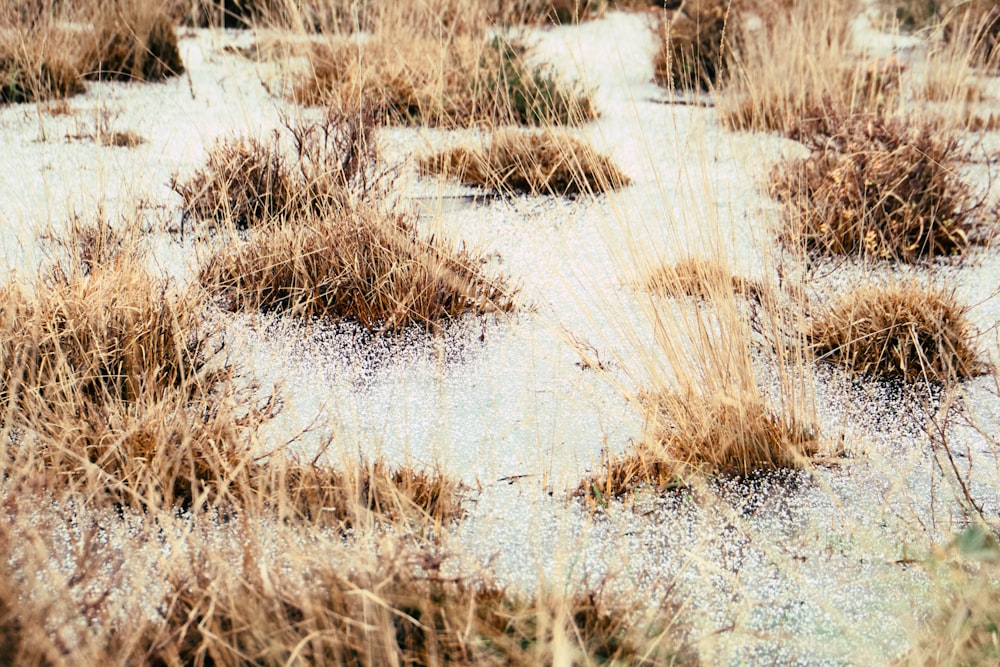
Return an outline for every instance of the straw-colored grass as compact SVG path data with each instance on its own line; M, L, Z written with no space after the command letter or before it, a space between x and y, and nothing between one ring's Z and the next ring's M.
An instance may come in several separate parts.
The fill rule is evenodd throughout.
M480 272L481 260L471 253L454 247L440 238L423 239L416 229L414 217L402 212L386 212L369 205L359 205L336 216L316 217L251 232L249 240L222 249L204 262L198 279L212 292L221 296L230 309L276 310L301 317L350 318L373 330L395 330L413 324L429 326L468 312L488 312L512 308L509 292L502 280L491 281Z
M60 23L60 15L50 3L36 8L19 7L8 2L0 6L0 15L4 28L0 29L0 103L36 102L51 99L59 99L82 93L84 89L80 67L77 44L79 37L75 31L68 29Z
M972 63L990 69L995 69L1000 63L1000 11L1000 7L995 0L965 0L955 3L944 19L944 37L946 42L962 44L972 47Z
M986 233L975 216L983 203L975 198L970 186L957 174L960 151L959 138L940 131L932 125L901 119L837 118L832 132L805 139L812 153L807 158L788 161L778 166L771 175L772 193L785 203L785 240L813 253L858 255L869 258L911 262L961 254L971 243L984 239Z
M762 15L762 26L756 29L742 31L739 51L734 51L731 81L717 101L723 123L735 129L759 131L779 131L796 138L809 135L826 127L828 117L868 114L892 108L898 97L899 69L890 63L868 62L858 58L852 44L850 23L857 15L856 2L852 0L837 0L830 2L797 2L785 7L780 3L759 3L756 11Z
M146 0L103 0L94 7L94 28L92 43L83 56L82 70L88 78L105 80L142 81L155 81L182 74L185 69L178 50L177 37L169 17L159 6Z
M662 36L662 43L654 61L654 75L657 83L667 88L712 90L722 84L728 75L734 46L738 43L740 31L739 22L731 0L688 0L667 19L661 22L657 32Z
M365 41L330 40L310 52L308 72L292 85L292 98L304 104L325 105L342 110L369 104L380 110L390 123L453 127L513 124L531 125L568 124L586 121L597 116L587 91L577 84L565 82L547 67L528 65L524 45L495 37L488 40L482 33L450 35L446 38L421 36L400 32L379 33Z
M622 455L606 455L599 473L583 482L579 490L599 502L629 494L641 485L662 490L688 485L695 475L715 475L746 476L755 472L804 467L819 451L819 439L813 428L782 416L766 407L759 397L718 397L710 401L699 395L664 394L646 397L647 435L641 443Z
M421 172L439 174L454 178L466 184L506 192L518 192L530 194L574 195L582 193L599 193L627 186L630 180L608 157L599 153L588 143L564 132L549 130L527 133L512 129L494 131L489 144L479 149L472 149L461 147L423 159L420 163Z
M376 143L371 112L362 110L347 114L329 112L321 121L311 122L286 120L284 133L277 132L268 140L241 137L219 140L208 153L205 165L188 178L172 177L171 186L183 199L184 216L195 221L209 221L242 229L252 226L288 221L314 215L325 216L333 215L357 198L373 198L369 188L376 185ZM294 145L294 152L286 152L283 142Z
M981 373L985 368L978 360L975 332L966 315L967 309L960 305L951 291L923 286L913 282L899 282L884 286L863 285L839 298L812 322L808 334L818 354L854 373L909 382L923 380L946 384Z
M238 577L228 567L213 563L188 577L176 577L163 620L148 625L135 643L137 651L131 659L154 664L239 664L282 665L299 660L309 664L370 665L505 665L574 664L697 665L697 657L681 641L676 624L667 612L660 612L658 634L642 635L646 623L634 623L627 612L609 606L594 593L568 596L543 593L531 598L510 593L494 586L440 576L438 558L432 554L408 558L387 553L377 567L344 571L316 560L298 565L306 581L254 562Z

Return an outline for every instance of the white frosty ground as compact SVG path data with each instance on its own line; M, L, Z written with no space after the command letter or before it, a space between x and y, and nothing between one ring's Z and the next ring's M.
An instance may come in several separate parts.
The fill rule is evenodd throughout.
M331 458L384 455L393 460L439 467L469 483L468 516L445 537L443 545L467 567L529 589L541 582L559 587L611 573L613 587L655 605L666 592L685 602L705 664L885 664L905 649L925 604L925 576L896 562L948 538L960 525L947 489L933 467L922 408L901 403L874 385L857 386L823 370L816 381L821 432L829 443L842 442L855 457L838 467L781 479L708 484L689 493L640 499L593 515L568 494L596 466L603 448L620 453L641 434L641 417L604 375L581 368L573 340L582 342L612 366L612 377L627 387L641 382L656 354L647 317L649 300L628 287L636 265L675 260L690 252L719 253L740 273L764 277L770 269L777 207L760 192L759 181L779 157L802 148L773 136L732 134L719 129L713 109L663 104L665 93L650 82L655 36L644 17L614 12L602 20L540 32L538 54L595 87L601 119L579 131L614 157L635 182L621 193L573 201L518 197L474 207L451 206L445 197L468 190L417 178L410 162L404 162L403 192L426 210L421 222L491 254L491 268L511 275L533 307L508 319L466 319L438 336L410 332L398 340L372 339L347 326L248 316L231 317L231 348L243 367L265 383L281 383L288 408L270 430L276 440L315 424L299 446L307 450L329 434L336 445ZM151 220L168 223L179 218L179 198L166 186L173 172L189 173L218 136L268 133L290 107L262 86L274 72L223 51L223 46L248 42L252 35L200 31L183 36L182 49L189 75L158 85L93 84L86 95L70 100L73 116L48 116L29 105L0 109L2 251L6 267L28 275L39 260L35 235L48 225L61 226L71 211L126 210L141 202ZM985 329L1000 320L995 290L998 255L991 251L977 264L942 274L976 307L974 318ZM383 154L398 163L461 137L431 130L392 129L382 132ZM981 438L968 429L954 432L972 451L977 488L996 508L997 466ZM156 263L181 280L189 278L193 251L162 234L153 239ZM142 134L148 142L130 151L64 137L93 131L100 122ZM995 430L1000 410L991 378L970 382L970 413ZM658 305L676 314L686 306Z

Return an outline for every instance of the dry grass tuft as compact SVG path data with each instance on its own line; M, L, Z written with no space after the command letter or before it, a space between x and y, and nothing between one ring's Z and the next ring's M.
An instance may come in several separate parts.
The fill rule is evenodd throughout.
M387 554L376 568L342 571L322 561L298 564L306 584L297 583L292 576L260 563L249 563L242 576L235 576L229 567L203 567L193 576L175 577L163 620L148 625L134 644L138 649L131 659L150 664L244 664L281 665L300 660L308 664L375 665L517 665L597 663L663 665L696 665L697 657L680 642L678 629L666 613L662 614L661 634L650 640L619 610L609 606L594 594L571 597L546 594L531 598L513 595L493 586L479 586L466 580L443 577L439 572L441 557L431 554L407 558Z
M721 262L700 258L690 257L681 260L674 265L659 267L650 272L643 285L647 290L667 296L686 296L709 299L721 288L731 290L734 294L747 295L759 293L762 287L754 282L739 276L733 276Z
M520 192L530 194L575 195L582 193L597 193L624 187L631 181L608 157L598 153L587 143L566 133L550 130L526 133L511 129L494 131L490 144L480 149L459 148L421 160L420 167L422 174L434 173L454 177L466 184L508 192Z
M607 12L609 2L605 0L513 0L513 1L494 3L496 5L490 13L491 18L503 24L527 24L549 22L560 24L568 24L601 17Z
M36 102L51 99L60 99L82 93L84 89L76 48L77 35L60 24L61 15L50 1L34 7L26 6L17 8L8 3L0 8L0 20L5 28L0 30L0 103Z
M408 466L392 468L380 460L348 466L342 471L323 466L277 460L250 466L252 484L260 499L280 516L317 522L331 518L347 528L363 523L364 515L373 515L384 521L400 523L410 519L425 519L438 525L460 519L464 513L461 504L461 485L439 472L418 471Z
M801 467L819 452L819 440L813 429L793 419L780 416L765 406L758 397L731 398L723 396L710 400L695 395L664 394L646 397L648 437L624 456L608 456L602 461L602 473L581 483L580 491L600 502L629 493L642 484L662 490L686 485L695 474L714 474L744 476L763 470L776 470Z
M848 254L907 262L959 254L985 234L974 217L982 202L975 201L970 186L957 175L960 146L957 137L942 134L930 125L920 125L904 119L869 118L844 118L836 121L836 130L828 136L819 135L805 140L811 151L810 157L783 163L771 175L771 192L786 205L785 239L817 254Z
M911 282L900 282L885 287L863 286L839 299L812 322L807 334L818 353L853 372L909 382L921 379L946 384L982 373L985 367L977 361L976 335L966 316L967 309L958 304L953 293L942 289L925 287Z
M329 215L348 205L353 199L371 197L369 189L375 185L376 142L373 135L374 115L367 110L348 114L328 113L322 120L315 122L285 122L286 135L294 146L293 160L287 159L281 143L282 135L278 132L267 142L254 138L241 138L219 141L209 152L206 165L185 181L173 176L171 187L183 198L184 217L232 224L240 230L256 225L288 221L316 214Z
M727 76L732 57L732 51L739 38L738 21L732 9L732 0L687 0L670 18L661 24L658 33L663 35L663 43L654 60L655 80L662 86L674 89L691 89L712 90L723 82Z
M455 318L466 312L485 312L510 309L512 304L502 281L490 282L479 271L480 260L468 252L450 247L439 239L425 240L418 235L413 218L406 213L381 211L369 205L359 205L338 215L314 218L253 232L246 243L220 250L202 266L199 279L211 292L222 295L229 308L275 310L303 317L350 318L371 329L394 330L413 324L431 326L439 320Z
M206 494L223 495L215 482L228 479L246 450L246 438L277 409L273 401L253 402L249 391L237 390L231 382L235 370L220 356L215 331L201 315L200 299L190 292L179 292L149 274L133 246L125 245L104 225L79 225L68 243L69 259L45 273L31 291L14 283L3 288L0 400L6 427L21 432L19 456L39 467L37 475L88 493L108 495L117 502L153 507L194 504Z
M84 69L88 78L104 80L141 81L156 81L184 73L184 66L179 53L177 39L173 26L167 14L157 5L141 0L107 0L96 9L95 30L92 43L84 57Z
M291 92L293 99L304 104L329 105L338 110L352 109L366 103L382 110L389 123L453 127L512 124L537 125L578 123L596 118L596 113L588 93L578 85L565 83L545 66L531 66L525 61L526 47L497 38L488 41L481 33L450 35L447 39L416 36L410 31L381 33L366 41L331 41L311 51L308 75L293 84Z
M471 311L480 312L511 309L513 305L503 281L490 281L480 273L481 259L442 240L421 238L413 214L391 208L392 195L370 176L375 166L374 137L370 137L371 117L361 114L347 119L333 113L322 123L288 126L296 151L294 162L283 159L277 138L269 144L249 140L220 144L210 153L208 165L185 184L174 181L173 188L184 197L187 214L200 218L211 218L233 227L254 227L246 241L234 243L212 255L201 267L199 281L233 309L276 310L303 317L350 318L372 329L393 330L413 324L427 325Z

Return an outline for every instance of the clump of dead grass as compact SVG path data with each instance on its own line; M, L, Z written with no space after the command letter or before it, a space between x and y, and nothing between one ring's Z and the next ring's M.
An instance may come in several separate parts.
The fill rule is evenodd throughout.
M814 253L860 255L865 257L909 262L961 254L971 244L986 235L975 216L982 202L975 199L970 186L957 175L960 145L956 136L942 135L935 127L901 119L847 117L836 120L834 132L804 139L811 152L810 157L783 162L771 174L771 192L786 205L785 239Z
M505 665L532 665L556 662L667 665L695 665L698 659L680 638L677 623L664 612L658 634L643 635L628 613L611 606L596 594L522 596L462 578L445 577L440 573L441 557L434 554L409 556L386 554L378 566L345 571L315 560L297 564L298 578L255 561L248 564L241 576L235 576L230 567L213 562L192 574L172 576L173 591L164 605L164 619L147 625L134 642L133 661L182 665L204 660L217 664L250 663L268 665L287 664L297 658L310 664Z
M147 506L191 505L213 482L226 478L246 448L245 438L273 414L273 401L255 402L247 392L235 390L232 366L219 357L214 328L203 318L200 299L190 291L179 291L149 273L132 246L124 246L105 225L83 226L69 243L70 258L46 271L31 290L15 282L3 287L0 399L6 426L22 433L23 457L39 467L36 474L90 493L110 496L117 502Z
M189 181L172 185L184 198L188 215L210 217L235 227L254 227L246 239L219 250L203 263L198 280L230 308L279 311L302 317L350 318L371 329L397 329L413 324L429 325L467 313L510 309L513 305L503 280L488 280L480 270L482 259L439 238L422 238L412 214L391 205L392 194L370 180L375 158L370 116L353 115L345 122L335 113L322 123L288 126L296 148L294 160L286 162L275 139L271 144L241 140L216 147L209 156L209 164Z
M549 22L560 24L566 24L602 17L606 12L610 3L606 0L516 0L512 2L493 3L496 5L490 13L490 17L502 24L527 24Z
M182 74L184 66L179 53L176 33L168 16L158 5L140 0L105 0L96 10L93 41L83 58L85 74L89 78L104 80L141 81L155 81Z
M687 0L670 18L662 22L657 32L663 36L663 42L654 60L654 75L657 82L666 88L711 90L722 84L728 74L733 49L739 40L739 23L730 0Z
M393 467L380 460L347 465L342 471L325 465L309 464L279 458L249 465L250 484L261 504L260 513L271 512L279 517L323 523L334 521L347 528L363 524L368 516L398 524L413 520L443 524L462 518L461 485L438 471L421 471L409 466Z
M456 148L421 160L420 169L423 174L432 173L453 177L466 184L507 192L519 192L530 194L576 195L582 193L597 193L624 187L631 181L607 156L598 153L587 143L567 133L551 130L527 133L504 128L493 133L490 143L481 149Z
M861 286L837 300L810 324L808 336L819 355L855 373L908 382L922 380L948 384L982 373L985 367L977 360L976 334L966 315L968 309L959 305L952 291L924 286L913 282L899 282L884 286Z
M566 83L545 66L531 66L526 61L526 46L498 38L486 39L482 33L451 35L447 38L415 36L411 33L387 32L364 41L330 41L311 51L309 69L305 77L293 84L290 96L300 103L331 106L341 111L369 104L382 111L389 122L398 124L461 127L480 125L492 126L508 124L537 125L578 123L595 118L596 113L587 91L577 84Z
M971 63L994 69L1000 64L1000 14L1000 8L994 0L965 0L954 5L944 18L944 40L950 43L971 45L972 51Z
M84 89L76 48L78 36L61 24L61 13L50 1L33 8L26 6L16 9L9 4L0 9L5 29L0 30L0 103L37 102L55 98L59 99L82 93Z
M220 140L208 153L206 164L186 180L174 175L170 186L183 198L184 218L230 224L242 229L255 225L287 221L312 215L330 215L349 204L353 198L372 198L368 188L375 186L376 141L373 135L374 114L363 110L348 114L329 112L323 119L313 122L296 122L286 119L284 133L295 149L287 157L282 145L282 133L277 131L266 141L251 137Z
M415 323L426 326L470 312L487 312L512 308L509 291L501 280L491 281L480 273L481 260L471 253L453 247L439 239L424 239L417 231L414 217L404 212L384 212L370 205L361 204L336 216L319 217L252 232L247 242L221 250L203 263L198 280L213 293L221 295L228 308L274 310L302 317L349 318L371 329L395 330Z
M801 468L819 453L819 441L814 429L791 418L782 416L767 407L759 397L717 397L713 399L693 395L662 394L645 398L648 434L642 442L623 455L605 455L599 474L582 482L579 491L601 503L628 494L641 485L663 490L687 485L694 475L717 474L735 476L746 476L759 471Z

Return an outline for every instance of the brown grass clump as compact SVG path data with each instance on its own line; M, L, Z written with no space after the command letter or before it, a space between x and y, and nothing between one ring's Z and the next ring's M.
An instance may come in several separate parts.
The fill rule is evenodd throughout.
M663 37L663 42L654 60L655 80L662 86L674 89L692 89L711 90L723 82L727 75L732 58L732 50L738 39L739 28L731 0L687 0L670 18L662 23L658 31Z
M139 0L108 0L100 4L96 12L93 42L84 58L86 77L95 79L131 81L156 81L184 73L184 66L179 53L176 34L167 14L155 4Z
M413 324L429 326L442 319L454 318L466 312L485 312L513 307L502 284L490 282L479 273L479 260L468 252L454 249L437 239L424 240L418 235L412 216L398 212L386 212L361 204L336 216L319 217L252 232L248 242L219 251L202 266L199 279L209 290L222 296L229 308L276 310L303 317L350 318L371 329L394 330Z
M199 301L191 292L177 292L164 282L151 277L136 254L116 240L106 227L82 227L71 243L73 256L41 277L33 292L13 283L3 289L0 398L6 427L21 431L24 450L18 454L39 468L37 475L92 493L109 495L118 502L148 506L190 505L218 480L227 479L246 448L245 439L274 412L273 402L258 404L230 383L234 371L218 354L214 329L203 320Z
M478 150L459 148L421 160L420 167L422 174L433 173L454 177L466 184L508 192L520 192L528 194L576 195L582 193L597 193L624 187L631 181L608 157L598 153L587 143L564 132L549 130L527 133L511 129L494 131L490 144Z
M329 105L338 110L352 109L368 103L383 111L388 122L399 124L456 127L511 124L536 125L577 123L596 118L596 112L587 92L577 85L565 83L545 66L531 67L525 61L526 47L497 38L488 41L481 33L451 35L447 38L415 36L409 31L380 33L365 42L331 41L311 51L309 74L292 86L292 98L303 104Z
M59 24L60 14L50 1L36 7L24 6L18 11L9 4L0 8L0 18L4 27L0 32L0 103L37 102L55 98L59 99L82 93L84 89L75 45L79 37Z
M812 152L809 157L781 164L771 175L771 192L786 204L786 240L804 246L808 251L826 254L848 254L907 262L960 254L983 232L973 217L981 203L974 201L970 186L958 177L959 139L942 134L930 125L920 125L904 119L848 118L838 121L834 134L804 139Z
M628 616L593 594L570 597L545 594L532 598L510 594L493 586L479 586L463 579L444 578L439 572L440 558L434 555L406 558L388 554L380 565L368 570L343 571L323 562L299 563L295 569L303 571L305 584L296 583L292 575L252 562L239 577L228 566L202 567L194 576L173 577L174 592L167 598L163 620L148 625L135 642L131 661L149 664L235 664L284 665L300 660L307 664L366 665L517 665L598 663L660 665L696 665L698 659L680 642L675 622L664 613L661 635L650 640L631 624Z
M279 516L314 521L334 520L346 527L360 525L365 515L373 515L382 520L399 523L411 519L425 519L438 525L459 519L463 516L460 484L437 472L418 471L408 466L392 468L380 460L347 466L341 471L324 466L304 464L278 459L250 466L251 484L264 504Z
M284 132L296 148L291 160L287 159L281 144L282 134L278 132L267 142L254 138L239 138L219 141L209 152L206 165L185 181L174 175L170 186L183 198L184 217L232 224L241 229L256 225L290 220L316 214L330 215L349 203L352 198L370 196L369 188L375 186L373 171L377 157L373 129L374 117L369 111L347 114L328 113L321 121L296 123L286 120Z
M600 501L627 494L641 484L661 489L685 486L695 474L717 474L743 476L762 470L776 470L801 467L819 452L818 437L812 429L795 420L780 416L765 406L759 397L736 398L722 397L711 400L692 395L667 394L647 397L647 437L642 444L622 456L606 456L601 473L581 484L580 491Z
M761 287L741 276L732 276L722 263L701 258L689 257L683 259L672 266L664 266L654 269L645 280L643 286L650 291L669 296L688 296L706 299L710 298L720 289L730 289L736 294L749 294L760 291Z
M977 360L974 331L966 316L966 309L958 304L953 293L942 289L924 287L911 282L901 282L884 287L863 286L839 299L811 323L808 335L818 353L853 372L909 382L922 379L947 384L981 373L985 368Z
M372 329L396 329L417 323L427 325L471 311L484 312L513 307L503 281L490 282L478 270L482 260L439 239L422 239L411 214L383 205L393 197L369 178L375 159L373 138L369 137L370 125L356 116L342 123L335 113L322 123L288 126L297 151L293 163L280 156L277 139L271 144L244 141L218 146L211 152L208 166L187 182L172 185L185 199L186 212L197 217L209 217L237 227L254 226L248 239L223 248L204 263L199 274L202 285L223 298L228 307L283 311L302 317L351 318Z

